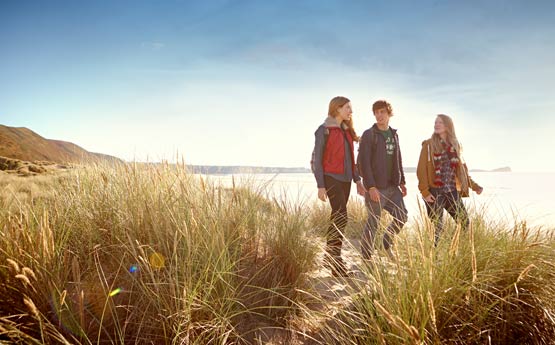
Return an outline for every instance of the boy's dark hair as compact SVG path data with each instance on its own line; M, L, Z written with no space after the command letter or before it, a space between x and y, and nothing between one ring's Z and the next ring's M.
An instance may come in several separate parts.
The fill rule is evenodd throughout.
M379 100L373 103L372 109L373 113L376 113L377 110L384 108L387 110L390 115L393 115L393 112L391 104L385 100Z

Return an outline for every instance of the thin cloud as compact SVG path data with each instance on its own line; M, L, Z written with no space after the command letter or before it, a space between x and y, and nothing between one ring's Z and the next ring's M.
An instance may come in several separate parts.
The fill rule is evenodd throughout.
M165 46L165 44L161 42L142 42L141 45L142 48L148 49L155 50L155 51L163 49Z

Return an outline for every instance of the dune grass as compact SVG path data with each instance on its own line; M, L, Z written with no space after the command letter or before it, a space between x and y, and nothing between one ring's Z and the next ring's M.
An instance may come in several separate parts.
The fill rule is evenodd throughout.
M494 226L483 222L483 217L474 217L467 232L451 221L436 249L433 243L433 228L425 220L397 237L394 260L386 262L380 257L360 265L366 279L352 281L350 286L351 302L321 328L322 343L355 344L553 344L555 337L555 245L552 232L528 229L525 223L516 224L510 229L507 224Z
M200 176L189 174L184 166L123 164L71 170L62 176L40 180L35 176L23 183L3 175L0 215L0 342L48 344L256 344L551 344L555 336L555 242L550 232L530 229L524 224L489 224L474 212L469 231L463 231L450 221L437 249L433 245L432 227L423 219L413 227L404 229L395 244L396 261L377 257L374 261L350 263L359 271L354 279L339 280L344 303L338 309L335 299L319 291L320 279L332 279L329 274L313 275L321 268L318 262L329 215L329 206L296 204L268 196L264 187L245 182L224 186ZM362 203L350 203L351 221L346 233L348 238L358 238L366 215Z
M237 342L249 342L261 327L284 327L289 313L294 313L297 290L305 287L304 273L311 268L316 247L304 236L306 225L299 209L285 203L271 202L263 198L261 192L240 187L222 188L186 172L183 167L120 165L114 168L101 167L74 170L69 178L55 181L55 191L51 197L32 203L19 203L17 210L3 209L0 216L0 299L0 337L38 343L62 342L91 344L104 343L176 343L199 344Z

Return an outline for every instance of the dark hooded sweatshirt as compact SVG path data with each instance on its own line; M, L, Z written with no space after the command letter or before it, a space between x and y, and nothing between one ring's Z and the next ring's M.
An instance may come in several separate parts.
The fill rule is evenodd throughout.
M390 174L388 174L386 144L384 137L375 123L371 128L365 131L362 136L359 145L359 150L357 158L357 164L361 178L362 176L364 187L367 189L374 187L381 189L391 186L398 186L405 183L405 179L399 142L397 131L390 127L392 133L395 146L393 157L392 169Z

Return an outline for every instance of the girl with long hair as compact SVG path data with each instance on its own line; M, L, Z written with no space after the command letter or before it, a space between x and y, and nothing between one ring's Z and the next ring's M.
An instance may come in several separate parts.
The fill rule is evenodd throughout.
M443 210L447 211L456 222L460 223L465 230L468 226L469 220L467 212L461 198L469 196L469 188L481 195L483 189L468 175L468 169L461 156L461 146L456 135L453 120L448 115L440 114L436 118L432 136L423 142L417 169L418 186L424 200L428 216L435 226L435 245L437 246L443 227Z
M364 188L355 166L354 147L354 142L359 140L353 126L351 101L345 97L337 96L329 102L328 115L324 122L315 132L314 163L314 174L317 182L318 192L318 198L323 201L329 200L332 209L329 226L327 232L326 261L334 276L347 276L349 272L341 256L343 237L343 232L347 224L347 208L352 182L357 183L357 193L364 195Z

